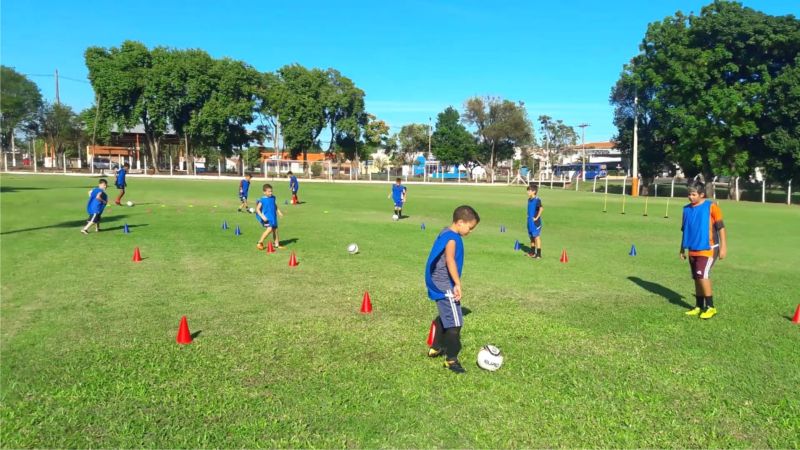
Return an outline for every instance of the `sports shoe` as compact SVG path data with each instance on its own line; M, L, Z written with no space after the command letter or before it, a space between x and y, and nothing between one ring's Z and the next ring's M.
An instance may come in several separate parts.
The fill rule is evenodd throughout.
M455 360L446 360L444 363L444 367L456 373L465 373L466 371L461 365L459 361L457 359Z
M89 234L86 230L82 229L80 230L82 234L87 235Z
M710 307L700 314L700 319L709 319L716 315L718 313L717 312L716 308L712 307Z
M442 350L431 347L428 351L427 356L431 358L435 358L442 355L443 351Z
M120 206L121 206L121 203L119 201L115 201L115 205Z
M257 249L260 250L264 250L265 248L263 244L262 243L258 243L257 245Z
M284 249L285 247L286 246L282 246L277 242L274 243L274 248L279 249Z
M690 316L696 316L700 314L701 313L701 309L700 307L696 307L692 309L685 312L685 315Z

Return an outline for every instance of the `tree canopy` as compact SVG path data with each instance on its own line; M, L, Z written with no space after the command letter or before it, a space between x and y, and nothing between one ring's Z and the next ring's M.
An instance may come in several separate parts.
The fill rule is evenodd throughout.
M460 121L460 115L454 108L449 107L437 115L436 129L433 133L431 147L432 152L436 158L446 164L465 164L474 161L477 151L477 147L475 139L472 135Z
M24 75L7 66L0 66L0 132L2 136L2 149L7 149L10 144L11 136L14 131L27 126L36 119L39 110L43 104L41 94L36 84L30 80Z

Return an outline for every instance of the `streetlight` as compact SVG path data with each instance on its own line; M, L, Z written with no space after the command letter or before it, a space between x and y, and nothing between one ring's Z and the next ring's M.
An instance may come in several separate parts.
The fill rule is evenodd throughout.
M591 125L584 123L578 125L582 130L582 152L583 156L582 157L582 177L583 181L586 181L586 163L585 140L585 128Z

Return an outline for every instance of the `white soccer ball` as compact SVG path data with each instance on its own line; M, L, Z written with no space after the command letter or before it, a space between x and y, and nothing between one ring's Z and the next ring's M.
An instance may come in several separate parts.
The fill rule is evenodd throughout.
M132 207L134 206L134 202L132 201L127 201L127 206Z
M359 250L359 248L357 244L356 243L352 243L348 245L347 250L350 254L357 254Z
M393 220L395 221L399 220L399 216L396 214L395 213L392 217Z
M255 208L251 207L249 209L250 214L251 213L255 213Z
M502 366L504 358L499 348L491 344L487 344L478 352L477 361L478 366L483 369L489 371L496 371Z

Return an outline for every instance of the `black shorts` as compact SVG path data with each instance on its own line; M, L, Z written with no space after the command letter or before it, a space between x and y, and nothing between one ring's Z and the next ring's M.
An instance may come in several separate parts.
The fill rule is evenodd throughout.
M692 278L696 280L705 279L709 279L712 266L713 266L717 258L705 256L689 256L688 259Z
M119 185L121 184L116 184L115 187L120 190L125 190L126 185L125 184Z
M88 220L89 223L92 223L99 224L101 220L101 214L99 213L95 213L97 214L90 214Z

